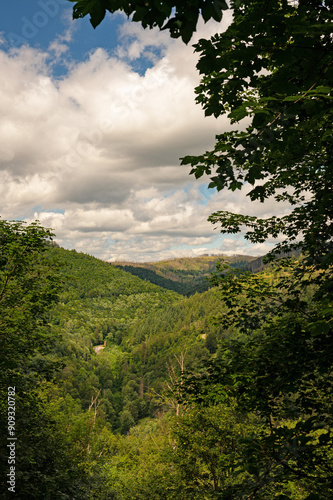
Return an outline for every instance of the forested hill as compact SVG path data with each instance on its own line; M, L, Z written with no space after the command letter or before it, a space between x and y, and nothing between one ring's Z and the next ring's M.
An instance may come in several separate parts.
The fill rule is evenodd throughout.
M91 345L103 342L107 337L118 344L122 342L123 333L128 334L131 324L142 317L147 313L180 299L179 295L123 271L107 263L83 253L79 253L74 250L70 251L59 248L49 250L62 262L61 273L64 283L64 287L60 297L60 302L53 311L53 322L57 324L57 320L69 332L81 339L77 343L79 350L88 338Z
M189 296L197 292L202 292L208 289L210 285L207 279L211 273L215 270L217 262L222 259L233 267L246 270L251 263L258 260L257 258L245 255L225 256L227 255L209 256L203 256L188 258L178 258L156 262L144 263L118 262L114 263L115 266L125 271L164 288L175 291L180 294ZM251 270L254 271L258 268L258 265L262 266L262 261L257 265L252 265Z
M216 351L220 330L212 321L214 315L219 315L223 308L216 288L187 298L160 287L86 254L56 248L50 250L50 254L60 259L62 263L61 273L64 283L59 303L53 307L50 318L53 334L62 336L62 342L56 349L67 365L59 377L67 387L67 391L74 397L78 397L83 407L88 407L92 395L103 389L103 396L100 400L107 419L117 431L126 432L143 417L153 416L159 406L152 395L153 391L161 391L171 365L176 362L176 357L186 352L186 366L193 367L202 359L207 359ZM96 357L93 347L106 342L106 346L102 353ZM129 382L131 398L124 397L124 388ZM70 384L66 378L70 375Z
M317 295L318 281L300 286L297 280L301 260L280 261L258 273L226 274L209 290L186 297L143 280L86 254L45 246L44 238L48 233L34 225L27 228L5 222L3 233L4 244L0 246L1 324L1 400L10 402L10 412L4 403L0 407L1 428L17 436L9 451L6 431L0 434L0 452L1 470L8 470L8 455L13 461L10 476L17 489L14 497L4 482L0 483L0 496L5 499L32 500L74 499L85 500L197 500L261 498L289 498L293 500L329 500L332 496L332 413L330 367L330 306L322 289ZM101 345L98 355L93 348Z

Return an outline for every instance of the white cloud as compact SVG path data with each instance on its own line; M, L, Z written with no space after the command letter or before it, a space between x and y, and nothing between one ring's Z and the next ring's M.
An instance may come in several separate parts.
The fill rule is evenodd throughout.
M189 176L189 168L179 166L179 157L202 152L213 146L215 135L230 126L225 119L204 118L202 110L194 102L194 87L200 82L195 67L197 57L191 48L155 30L145 31L133 24L124 24L119 50L110 56L104 49L96 49L86 61L75 64L60 81L52 77L50 56L63 57L72 33L51 43L48 54L26 46L9 53L0 51L0 131L2 139L0 148L1 212L3 218L39 219L45 226L55 228L58 243L70 248L75 248L108 260L154 260L176 256L218 252L249 253L266 251L264 246L251 249L243 239L223 240L206 220L209 214L217 209L249 213L250 202L241 192L216 194L208 198L198 191L202 183ZM142 75L131 69L131 62L140 57L150 58L154 65ZM275 203L251 204L252 210L259 215L275 213ZM209 24L200 27L197 38L213 33L216 28Z

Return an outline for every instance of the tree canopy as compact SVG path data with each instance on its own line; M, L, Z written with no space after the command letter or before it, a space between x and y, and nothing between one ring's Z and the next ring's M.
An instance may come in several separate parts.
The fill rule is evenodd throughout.
M43 352L50 347L51 336L47 327L47 318L46 314L56 300L61 286L57 274L58 265L46 257L46 251L53 235L51 230L43 228L37 222L27 225L22 222L11 222L0 219L0 308L1 312L0 327L0 343L1 357L0 366L5 382L9 373L10 377L18 375L16 371L27 365L27 358L31 357L35 351Z
M185 298L132 276L109 264L84 254L48 246L46 242L50 232L35 224L31 226L3 221L0 225L1 280L4 300L0 301L2 314L3 360L0 423L5 430L7 384L16 386L17 460L17 497L26 499L81 498L126 500L146 498L182 500L206 499L290 498L294 500L329 500L332 496L332 336L329 294L322 285L323 271L299 274L302 261L289 259L258 274L241 275L239 269L218 266L214 280L218 286L204 293ZM0 459L8 470L5 431L2 435ZM104 351L97 355L91 346L107 341ZM59 282L63 282L58 303L49 308L56 296ZM0 484L4 498L8 498L6 484ZM61 269L53 264L61 259Z
M128 17L131 16L133 21L140 22L144 28L149 27L149 28L158 27L163 30L169 30L172 37L175 38L181 37L185 44L189 42L196 27L199 16L202 15L205 22L211 19L218 21L222 19L223 10L228 9L227 1L223 0L164 0L160 1L150 0L140 0L136 2L129 2L121 0L68 0L75 3L73 10L73 15L74 19L81 18L89 14L91 23L94 28L99 25L104 18L107 11L111 13L118 11L124 12Z
M287 201L295 208L285 217L272 217L265 220L222 211L211 215L211 222L222 224L222 232L237 233L243 224L250 229L245 236L252 242L263 242L272 237L285 236L284 242L278 245L278 250L288 250L299 247L310 254L313 261L326 260L332 248L332 95L333 81L332 52L332 1L303 0L293 2L274 0L253 0L246 2L233 1L234 21L225 32L214 36L209 40L200 40L195 49L200 55L198 67L203 79L196 90L198 102L203 106L206 115L219 116L226 113L232 123L241 122L238 130L219 134L214 150L199 156L183 158L183 164L192 164L194 176L212 175L210 187L235 190L251 184L250 199L263 201L273 196L277 202Z

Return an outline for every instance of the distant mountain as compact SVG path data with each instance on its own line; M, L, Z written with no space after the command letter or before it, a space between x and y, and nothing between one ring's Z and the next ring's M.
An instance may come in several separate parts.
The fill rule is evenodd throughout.
M247 262L244 266L244 270L253 272L254 273L263 270L268 264L266 263L265 265L264 260L265 256L260 256L252 260ZM301 251L299 250L294 250L291 252L287 253L283 252L276 257L280 259L281 259L293 256L297 258L301 255Z
M215 270L216 262L222 259L229 263L232 267L244 269L258 258L244 255L226 256L227 255L211 256L206 255L192 258L179 258L155 262L145 263L117 262L112 265L140 278L167 289L172 290L180 294L187 296L193 295L194 293L206 291L210 286L207 277ZM256 264L251 271L256 270Z

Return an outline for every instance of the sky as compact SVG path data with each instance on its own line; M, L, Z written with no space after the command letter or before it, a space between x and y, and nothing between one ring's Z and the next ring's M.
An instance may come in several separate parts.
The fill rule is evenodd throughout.
M0 214L3 219L31 221L39 220L41 224L54 230L56 242L62 247L84 252L110 262L118 261L147 262L184 256L192 257L204 254L233 254L263 255L271 248L272 242L253 246L240 235L222 235L206 220L213 211L224 210L264 217L287 214L290 207L270 201L250 203L245 189L235 192L218 192L208 188L208 177L197 180L190 173L190 167L180 165L180 158L189 154L200 154L213 147L215 135L231 128L226 118L205 117L202 108L195 103L194 87L201 81L195 67L198 56L191 45L201 38L207 38L226 27L231 19L231 13L225 13L222 22L199 23L197 32L188 45L170 38L167 32L144 30L121 14L108 15L94 31L87 18L72 21L72 2L62 0L5 0L0 21Z

